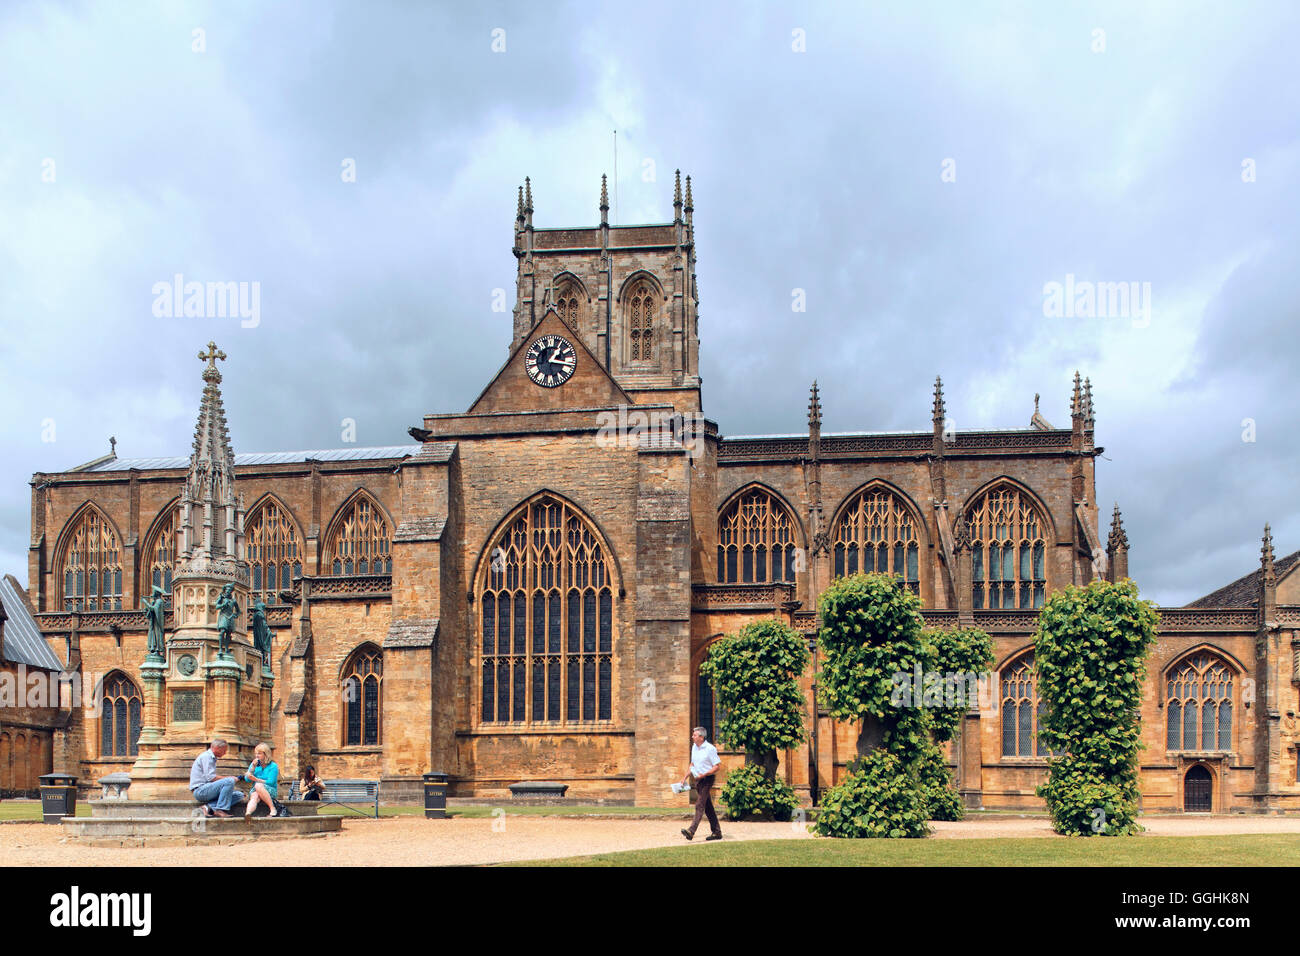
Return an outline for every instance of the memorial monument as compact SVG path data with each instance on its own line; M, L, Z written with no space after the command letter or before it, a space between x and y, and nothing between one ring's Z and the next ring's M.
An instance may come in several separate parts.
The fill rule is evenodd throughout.
M182 492L176 544L177 562L172 581L172 626L164 635L160 592L144 604L150 623L149 652L140 670L144 686L144 713L137 758L131 770L130 800L187 798L191 763L213 737L225 738L230 748L218 771L238 775L248 766L255 744L269 736L272 677L267 643L250 644L247 616L250 570L245 556L244 505L235 488L234 462L220 390L221 375L215 363L227 357L212 342L202 354L204 385L187 479Z

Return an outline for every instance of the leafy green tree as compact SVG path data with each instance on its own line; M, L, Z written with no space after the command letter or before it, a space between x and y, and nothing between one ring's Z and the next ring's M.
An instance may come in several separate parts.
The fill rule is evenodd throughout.
M786 820L798 803L791 788L776 777L778 753L804 740L806 702L798 683L808 663L808 650L802 637L788 626L774 619L746 624L735 637L715 642L699 671L713 688L718 706L725 713L718 736L729 746L746 751L745 770L729 773L721 796L733 820L751 814L769 815Z
M969 708L978 707L979 678L988 674L993 662L993 644L987 633L975 628L926 628L922 636L930 663L931 672L941 679L932 700L931 688L925 687L923 697L928 738L917 745L913 765L930 818L940 820L959 820L965 814L944 754L943 745L953 738Z
M1078 835L1117 835L1137 832L1137 757L1141 746L1139 719L1146 657L1156 638L1158 615L1153 602L1140 600L1137 584L1129 580L1117 583L1094 581L1085 587L1069 587L1053 596L1040 614L1035 642L1035 666L1038 693L1045 706L1038 735L1044 748L1053 753L1047 783L1039 787L1058 833Z
M913 838L926 836L929 832L927 809L913 777L897 755L884 750L877 750L857 760L854 772L826 792L819 804L815 829L820 835L850 838Z
M922 716L917 708L897 706L894 690L896 674L907 675L926 669L930 657L923 640L919 597L886 574L859 574L835 580L822 594L819 603L821 626L819 638L826 660L818 679L824 705L834 719L863 723L856 746L860 758L883 746L891 750L917 745L926 733Z
M922 819L958 819L963 811L941 747L956 731L976 689L975 676L987 670L992 661L992 645L987 635L977 630L926 629L920 614L920 598L889 575L867 574L838 579L822 594L820 640L827 659L818 681L828 710L835 719L863 722L856 747L859 755L846 779L828 791L819 808L818 833L840 836L924 836L929 827L911 825L917 812ZM885 779L884 766L899 774L899 779Z

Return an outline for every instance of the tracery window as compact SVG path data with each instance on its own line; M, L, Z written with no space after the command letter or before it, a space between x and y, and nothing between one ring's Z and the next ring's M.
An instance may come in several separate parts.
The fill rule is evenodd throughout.
M1170 672L1167 679L1167 749L1172 750L1205 751L1226 751L1232 749L1233 671L1222 659L1205 652L1194 655Z
M627 314L631 348L630 359L635 362L648 362L654 360L654 319L657 304L654 288L649 282L643 280L632 289L628 297Z
M1044 702L1038 697L1033 669L1033 654L1027 654L1003 669L1001 679L1001 708L1002 752L1004 756L1045 756L1049 753L1036 738L1044 708Z
M972 586L973 607L977 609L1042 608L1045 597L1045 522L1026 494L1013 486L1001 486L986 493L967 512L972 544Z
M293 577L301 575L303 549L294 524L283 508L276 500L267 498L248 521L246 536L248 561L251 567L250 603L260 599L269 604L281 603L279 591L291 589Z
M719 521L718 580L723 583L795 582L796 543L795 525L787 510L773 494L761 489L754 489L739 496L722 514Z
M152 537L143 552L144 560L148 562L147 583L140 588L142 597L149 596L153 586L161 587L166 595L166 606L171 608L172 592L172 579L176 561L177 530L179 518L179 506L173 506L157 527Z
M613 571L609 554L598 533L578 511L555 497L543 496L521 507L486 555L486 578L479 604L481 715L482 722L582 722L612 719Z
M695 673L696 679L696 719L693 726L703 726L706 731L706 739L716 745L719 750L726 749L727 744L719 739L720 728L727 715L727 711L717 704L714 690L707 680L700 674L697 665ZM707 653L701 660L707 659Z
M556 303L556 310L562 320L575 332L579 330L580 322L580 303L576 284L569 282L562 286L557 296Z
M138 739L141 731L142 697L138 687L127 677L118 671L106 676L102 686L100 720L100 757L133 757L138 755Z
M107 518L95 508L89 507L80 516L64 550L61 575L63 586L63 604L65 610L101 611L106 610L121 610L122 570L119 541Z
M381 740L382 652L373 644L364 644L353 653L343 670L344 731L343 738L344 746L378 746Z
M391 531L388 523L377 503L367 495L362 494L357 497L337 521L326 544L324 567L333 575L372 574L392 574L391 542Z
M836 578L860 572L880 572L899 576L912 591L919 594L919 544L914 517L898 496L878 487L861 492L838 519L834 531L834 571Z

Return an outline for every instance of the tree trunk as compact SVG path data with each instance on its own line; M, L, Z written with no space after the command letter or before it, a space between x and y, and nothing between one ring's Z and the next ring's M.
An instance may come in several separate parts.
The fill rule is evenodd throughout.
M756 765L761 767L768 782L775 781L778 764L778 755L774 752L766 752L746 751L745 766Z
M863 719L862 728L857 739L857 752L859 761L881 747L883 742L883 724L873 715L868 715Z

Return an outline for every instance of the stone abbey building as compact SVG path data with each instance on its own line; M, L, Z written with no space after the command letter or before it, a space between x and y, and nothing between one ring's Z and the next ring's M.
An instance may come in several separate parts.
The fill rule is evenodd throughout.
M380 778L388 799L416 799L423 772L447 771L454 796L504 797L516 781L562 781L572 797L664 805L687 763L690 727L718 725L710 693L697 671L712 642L772 615L815 637L817 595L839 574L889 571L920 596L928 623L978 625L995 638L993 698L968 714L949 755L968 806L1037 808L1047 760L1034 742L1038 705L1031 665L1037 608L1061 587L1127 575L1128 543L1118 512L1102 516L1095 497L1096 436L1091 385L1074 378L1069 428L1055 428L1036 413L1025 429L949 432L940 382L936 381L931 429L910 433L822 434L820 396L813 385L806 435L730 437L703 414L692 194L689 177L668 224L610 226L604 188L594 228L534 228L531 189L521 190L514 231L518 276L509 359L464 412L429 414L404 446L232 456L239 510L220 524L247 561L250 598L264 600L272 633L270 719L277 760L288 774L310 763L326 778ZM169 592L183 536L181 496L199 455L188 458L100 459L62 473L33 476L27 606L62 668L90 684L99 713L65 706L25 727L0 726L0 789L18 786L13 768L33 750L15 737L41 735L36 759L90 781L133 765L139 732L146 623L138 605L156 583ZM1143 706L1142 792L1146 809L1259 811L1300 807L1296 724L1300 613L1299 553L1276 561L1266 535L1260 569L1188 607L1164 609ZM780 772L809 800L839 779L855 753L857 730L818 713L809 669L809 742L783 755ZM166 689L161 705L181 721L179 696ZM226 388L243 388L233 348Z

